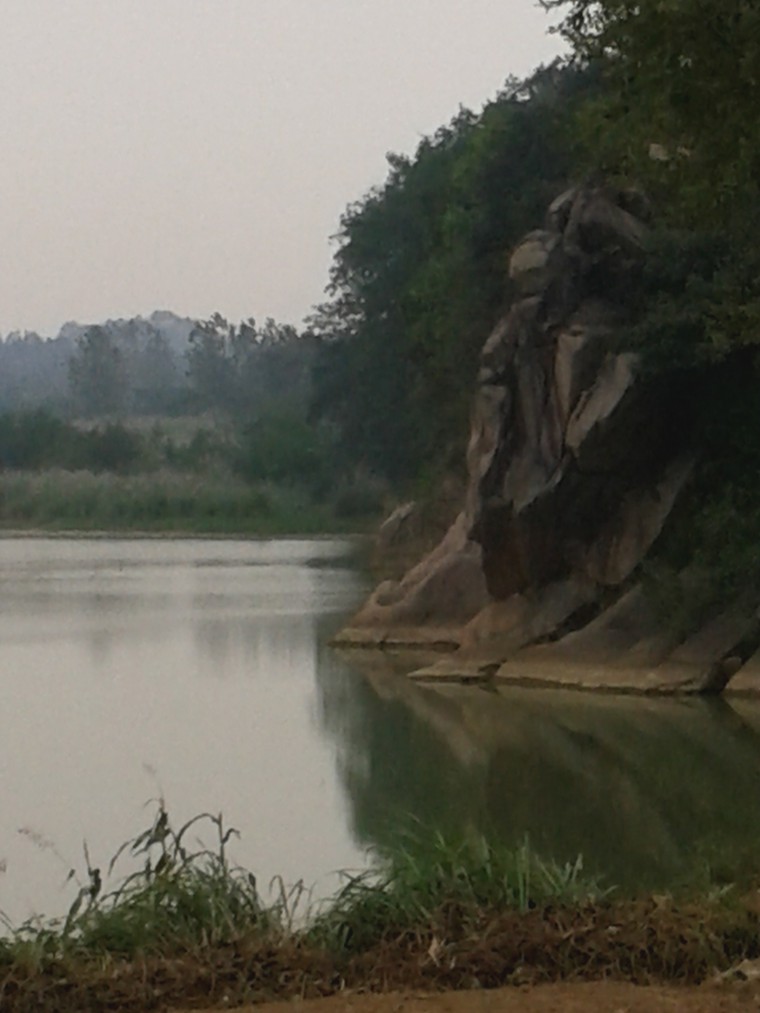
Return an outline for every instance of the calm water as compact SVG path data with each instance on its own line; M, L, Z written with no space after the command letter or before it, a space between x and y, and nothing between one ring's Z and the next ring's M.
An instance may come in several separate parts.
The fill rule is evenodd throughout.
M96 865L107 861L120 843L148 825L144 802L161 793L177 823L202 810L221 811L243 836L233 855L267 882L277 872L290 881L319 882L328 872L364 861L352 834L348 800L336 774L335 743L321 721L318 665L330 664L318 646L363 592L362 578L346 564L352 546L338 541L286 541L0 540L0 685L3 691L0 712L0 855L7 867L0 879L0 908L17 918L33 910L60 911L72 894L61 888L70 864L81 870L84 838Z
M203 810L220 811L243 834L232 854L266 883L274 874L315 885L317 896L333 892L335 870L365 866L368 846L391 842L412 812L425 824L456 835L486 833L512 842L529 838L540 851L565 861L583 852L587 866L604 874L609 882L638 886L665 886L703 865L729 877L756 859L760 827L760 706L745 703L641 700L517 690L498 694L475 688L418 686L390 671L368 653L346 657L326 647L326 640L367 591L349 541L207 541L14 539L0 541L0 807L0 908L17 921L33 912L60 913L74 896L65 880L69 867L83 868L82 843L86 840L94 864L105 864L120 844L148 825L147 800L161 793L177 823Z

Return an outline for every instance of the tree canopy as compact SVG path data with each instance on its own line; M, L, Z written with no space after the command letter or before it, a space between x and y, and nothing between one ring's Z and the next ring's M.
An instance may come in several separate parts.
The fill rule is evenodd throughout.
M586 163L647 188L656 201L662 229L656 237L653 263L664 282L645 291L653 327L643 327L644 345L662 351L662 339L669 345L663 361L671 354L682 361L721 358L739 346L755 344L760 340L760 126L756 111L760 103L760 6L753 0L652 0L645 4L627 0L541 0L546 8L566 11L560 30L572 46L576 64L597 67L603 87L583 106L578 121L585 143Z
M589 73L579 69L554 66L540 70L527 82L511 81L478 115L462 108L449 124L421 141L413 157L389 155L387 181L348 208L341 221L327 304L320 308L312 323L323 344L315 372L315 412L335 422L348 458L362 463L396 481L408 479L436 463L459 460L479 350L508 299L507 254L520 235L541 221L546 205L567 182L572 168L568 109L588 85Z
M736 201L756 192L760 171L760 123L756 115L760 99L760 6L753 0L665 0L543 0L544 7L567 10L561 30L573 47L576 60L603 65L605 86L595 103L592 122L597 131L594 155L606 160L611 168L622 168L667 190L670 201L698 216L698 221L722 219Z

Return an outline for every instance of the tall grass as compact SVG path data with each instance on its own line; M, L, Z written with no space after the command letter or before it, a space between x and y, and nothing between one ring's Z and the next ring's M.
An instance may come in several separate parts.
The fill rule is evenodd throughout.
M575 902L601 896L597 884L583 877L581 860L563 867L541 859L532 852L527 842L515 851L481 839L454 844L438 833L424 834L421 826L405 834L405 844L378 856L375 867L360 875L345 875L345 883L332 899L296 918L297 911L307 892L301 883L289 889L278 879L275 900L262 899L255 876L229 860L228 844L238 831L225 826L222 816L202 812L175 830L163 801L157 800L150 826L120 847L103 874L85 850L86 873L66 917L46 921L32 920L15 929L6 921L7 936L2 947L36 945L44 955L107 954L130 958L138 954L171 955L204 946L227 946L252 935L270 938L299 935L305 942L337 953L356 952L369 948L385 936L416 926L433 926L442 909L457 910L459 918L480 917L484 911L525 911L550 901ZM126 859L133 870L111 891L103 888ZM201 844L196 835L204 828L214 833L212 846Z
M44 921L34 918L15 929L5 920L9 933L2 944L6 952L19 947L28 955L36 949L40 958L107 955L134 958L137 954L167 957L206 946L225 946L251 934L266 935L281 931L286 922L282 899L268 905L262 900L254 875L230 862L226 847L238 831L225 826L222 816L206 813L197 815L175 830L163 803L160 799L150 826L120 848L110 862L105 874L92 864L85 847L86 873L66 917ZM125 857L136 870L129 873L114 890L104 891L104 885ZM188 839L203 823L215 836L211 847Z
M297 489L264 484L252 485L225 473L196 475L164 470L139 475L122 475L53 469L40 472L6 472L0 475L0 527L7 529L42 529L56 531L121 531L264 534L313 533L345 530L348 525L326 505L315 503L307 494Z
M683 906L664 898L610 901L583 875L580 861L560 867L533 854L527 843L513 852L477 839L457 844L418 828L403 845L381 856L375 871L349 878L333 901L297 923L293 913L305 894L301 885L269 902L262 899L254 876L230 862L227 848L235 832L217 815L202 813L175 830L160 800L148 828L118 850L104 877L87 857L87 872L67 916L54 921L31 921L0 936L0 1009L9 1013L70 1013L100 1009L145 1010L327 995L346 987L365 990L493 987L514 981L617 977L642 982L657 980L695 982L760 955L760 921L755 910L741 902L726 903L726 892ZM105 891L102 883L127 856L136 865L116 889ZM203 828L214 835L211 848L194 840Z
M352 952L363 951L389 935L421 926L434 926L439 919L454 916L459 923L480 919L485 912L516 911L522 913L550 902L572 903L599 898L603 892L595 881L583 875L582 858L563 866L541 858L532 850L527 839L517 850L496 844L480 836L455 843L437 832L426 832L416 826L403 834L404 842L378 856L377 868L349 877L342 888L309 927L310 938L330 948Z

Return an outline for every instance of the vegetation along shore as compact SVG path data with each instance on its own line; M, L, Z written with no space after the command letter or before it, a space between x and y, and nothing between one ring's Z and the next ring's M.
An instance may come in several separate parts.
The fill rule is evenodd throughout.
M20 1011L148 1010L328 996L347 990L362 991L468 989L567 981L623 980L638 983L698 984L721 973L742 978L741 967L760 958L760 896L754 884L706 886L656 898L627 896L584 877L581 861L563 866L542 860L526 845L508 851L479 840L452 842L416 830L392 850L379 856L375 871L347 878L331 902L311 909L305 887L276 884L275 900L266 901L254 875L233 865L228 855L235 832L218 816L203 814L176 829L160 802L149 827L120 850L110 868L128 860L134 869L113 888L104 889L106 871L89 864L67 917L54 921L35 919L19 927L6 926L0 942L0 1009Z

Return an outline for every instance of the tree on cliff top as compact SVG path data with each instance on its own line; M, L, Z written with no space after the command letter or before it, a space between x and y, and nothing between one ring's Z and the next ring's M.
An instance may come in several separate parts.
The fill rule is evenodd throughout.
M671 291L659 306L659 331L680 329L686 313L695 319L691 342L696 356L720 358L738 346L760 342L760 118L760 5L754 0L653 0L542 0L544 7L566 11L560 30L572 44L578 64L597 66L605 86L583 110L579 121L591 165L645 186L658 203L658 219L672 230L656 263L670 277L674 260L683 266L682 310L675 317ZM699 247L697 261L690 270L695 248ZM670 339L673 354L683 354ZM676 230L681 230L681 251ZM704 253L711 250L706 266Z
M342 219L331 277L330 302L319 310L313 323L323 342L315 373L314 413L335 423L346 456L396 481L406 481L434 465L460 464L479 350L507 301L507 255L520 236L541 221L547 204L566 183L570 172L569 108L588 76L575 69L555 66L538 71L528 82L512 81L478 116L464 109L446 126L421 142L413 158L390 154L388 180L348 208Z
M758 200L760 170L760 5L754 0L654 0L644 4L633 0L542 0L543 7L568 11L559 29L573 46L577 61L602 66L605 86L585 112L591 151L604 169L628 173L666 196L675 214L698 225L733 225L737 208Z

